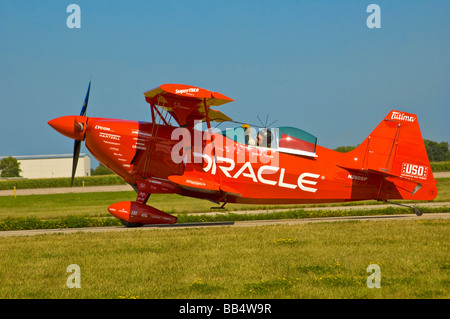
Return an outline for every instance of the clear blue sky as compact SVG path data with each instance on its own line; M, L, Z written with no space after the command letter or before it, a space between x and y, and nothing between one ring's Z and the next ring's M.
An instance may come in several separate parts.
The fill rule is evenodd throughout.
M77 1L24 1L0 0L0 92L1 122L0 155L32 155L72 153L73 142L50 128L46 121L64 115L79 114L91 74L93 82L87 115L94 116L150 121L150 110L142 92L165 83L190 84L222 93L236 100L220 109L235 120L258 123L256 115L263 119L269 114L269 121L278 120L276 124L298 127L317 136L319 144L329 148L360 143L392 108L417 114L424 138L439 141L450 141L450 65L450 1L402 1L398 0L380 1L255 1L235 0L219 1ZM81 7L81 29L68 29L66 7L73 2ZM381 7L381 29L368 29L366 7L373 2Z

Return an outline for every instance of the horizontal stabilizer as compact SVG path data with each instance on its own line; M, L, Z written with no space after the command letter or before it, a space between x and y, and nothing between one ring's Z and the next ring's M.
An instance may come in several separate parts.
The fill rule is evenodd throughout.
M382 178L391 183L397 188L399 188L413 195L422 187L422 184L415 180L405 177L389 173L383 170L366 169L359 169L348 167L338 166L340 167L354 173L356 172L368 176L368 178L373 177L377 177Z

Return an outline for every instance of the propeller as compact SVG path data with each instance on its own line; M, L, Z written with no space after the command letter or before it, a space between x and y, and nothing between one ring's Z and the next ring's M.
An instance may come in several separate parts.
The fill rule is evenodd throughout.
M75 139L74 143L73 158L72 169L71 184L71 188L73 185L74 179L80 152L81 146L81 141ZM83 105L80 114L80 116L85 116L86 114L89 97L91 84L91 81L90 81ZM82 124L75 121L74 125L77 129L81 129L81 132L83 129Z

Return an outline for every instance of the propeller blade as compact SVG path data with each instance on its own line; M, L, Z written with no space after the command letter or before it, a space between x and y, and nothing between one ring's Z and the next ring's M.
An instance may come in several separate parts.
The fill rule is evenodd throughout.
M79 156L81 147L81 141L79 141L75 140L74 144L73 161L72 168L71 187L73 186L74 179L78 161Z
M83 105L82 109L80 113L81 116L85 116L86 114L89 97L91 84L91 82L90 80L88 88Z
M71 188L73 185L74 179L76 171L78 161L81 147L81 141L75 140L74 145L73 158L72 169L71 184ZM87 108L89 97L91 85L91 81L90 80L88 87L88 88L82 108L80 114L80 116L86 116Z

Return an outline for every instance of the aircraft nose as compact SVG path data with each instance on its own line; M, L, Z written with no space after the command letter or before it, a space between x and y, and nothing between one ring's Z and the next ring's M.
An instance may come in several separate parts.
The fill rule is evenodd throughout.
M54 129L60 133L68 137L79 141L83 141L85 136L86 123L88 118L85 116L64 116L49 121L48 124Z

